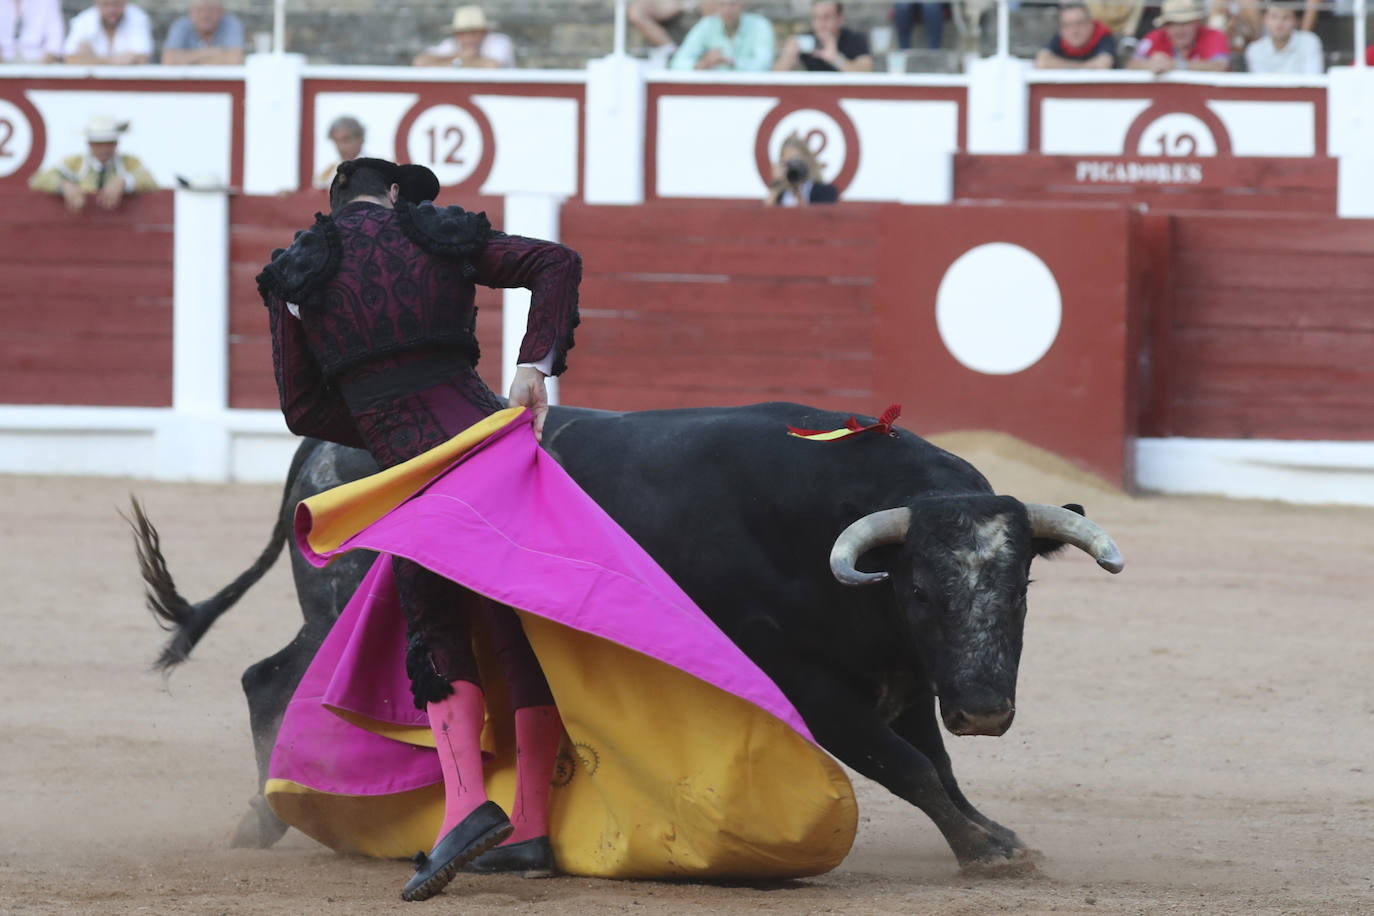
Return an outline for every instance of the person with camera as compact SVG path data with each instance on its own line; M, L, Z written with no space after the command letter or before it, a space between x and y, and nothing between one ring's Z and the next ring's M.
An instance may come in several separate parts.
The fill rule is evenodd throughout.
M802 206L812 204L832 204L838 201L839 193L836 187L821 180L822 168L815 155L803 137L793 131L782 143L777 161L772 168L774 176L763 202L765 206Z
M775 71L802 69L814 71L872 72L873 60L867 36L845 27L843 5L839 0L814 0L811 9L811 31L790 37L787 41L774 66Z

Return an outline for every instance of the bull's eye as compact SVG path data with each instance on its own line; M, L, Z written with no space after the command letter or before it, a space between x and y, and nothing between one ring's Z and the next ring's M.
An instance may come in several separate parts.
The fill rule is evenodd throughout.
M928 596L925 590L919 585L912 584L912 597L915 602L919 604L924 604L928 603Z

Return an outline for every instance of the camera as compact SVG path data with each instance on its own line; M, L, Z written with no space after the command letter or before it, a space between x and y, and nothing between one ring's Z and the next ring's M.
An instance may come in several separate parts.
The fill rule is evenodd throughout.
M805 181L809 176L809 169L805 161L801 159L795 158L786 161L785 165L786 169L785 173L786 181L790 184L799 184Z

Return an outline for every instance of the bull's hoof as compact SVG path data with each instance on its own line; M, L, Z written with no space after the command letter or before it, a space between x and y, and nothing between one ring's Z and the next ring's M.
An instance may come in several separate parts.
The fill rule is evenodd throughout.
M962 874L984 877L1019 876L1036 872L1036 862L1042 857L1040 853L1027 847L1016 837L1015 833L989 820L986 825L970 822L968 834L963 837L965 841L954 848Z
M1011 850L1027 850L1014 831L988 819L983 819L979 823L991 834L995 841Z
M1006 854L999 853L960 861L961 874L972 877L985 878L1011 878L1024 877L1038 872L1038 861L1044 857L1039 851L1020 846Z
M270 809L261 795L250 800L250 807L241 818L230 844L232 848L251 848L266 849L275 844L287 831L288 825L277 817Z

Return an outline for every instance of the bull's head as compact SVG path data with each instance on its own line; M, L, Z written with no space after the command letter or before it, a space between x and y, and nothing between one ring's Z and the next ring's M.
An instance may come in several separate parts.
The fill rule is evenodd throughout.
M1081 508L1026 504L1006 496L972 495L924 499L909 506L874 512L855 521L834 541L830 561L833 576L842 584L861 587L892 579L900 614L925 669L934 681L945 726L956 735L1001 735L1010 727L1014 713L1016 677L1021 649L1031 560L1071 544L1085 551L1110 573L1123 569L1121 553L1105 531L1081 515ZM882 545L900 545L889 570L863 573L855 565L863 554Z

